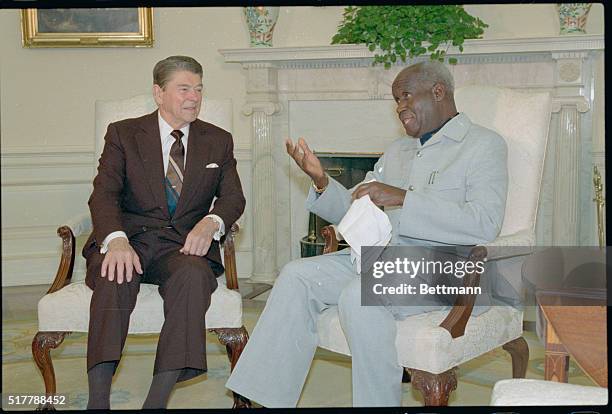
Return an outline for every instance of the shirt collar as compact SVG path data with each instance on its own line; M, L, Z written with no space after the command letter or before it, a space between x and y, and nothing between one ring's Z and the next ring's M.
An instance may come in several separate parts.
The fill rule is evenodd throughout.
M433 134L433 138L426 142L426 145L431 145L439 141L442 136L458 142L462 141L471 128L472 124L471 120L465 113L461 112L449 120L438 131Z
M462 112L457 115L446 125L444 127L442 131L439 131L445 136L456 141L462 141L469 131L472 125L470 118L466 114Z
M163 143L169 136L174 129L166 122L158 111L158 120L161 139ZM183 133L183 142L185 143L189 133L190 124L188 124L179 130Z
M441 129L451 120L459 114L457 113L445 121L442 125L435 129L431 131L425 133L419 138L421 145L423 145L437 132Z

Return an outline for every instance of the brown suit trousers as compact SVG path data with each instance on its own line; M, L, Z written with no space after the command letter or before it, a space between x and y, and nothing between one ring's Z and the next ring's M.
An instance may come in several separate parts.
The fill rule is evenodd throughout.
M101 277L101 264L105 256L96 251L91 252L87 261L86 284L94 291L90 306L90 316L87 363L88 370L98 363L112 361L119 362L128 332L130 316L134 308L141 283L149 283L158 285L159 292L164 302L164 314L165 320L160 333L154 368L154 374L162 371L184 369L178 381L187 380L206 371L205 344L205 314L210 304L210 298L217 286L217 280L211 267L217 264L204 257L182 255L178 250L183 246L163 236L174 229L159 229L146 232L130 240L141 261L144 273L140 276L135 272L131 282L118 283Z

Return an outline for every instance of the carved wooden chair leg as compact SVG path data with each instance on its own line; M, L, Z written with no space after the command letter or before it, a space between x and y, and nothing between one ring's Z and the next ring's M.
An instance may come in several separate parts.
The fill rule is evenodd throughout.
M33 358L43 377L45 385L45 392L48 397L56 394L56 382L54 370L50 353L50 350L56 348L62 343L64 339L71 332L38 332L33 339L32 344L32 352ZM55 410L53 404L48 403L43 405L39 405L38 410Z
M529 350L527 342L523 337L519 337L503 345L502 348L511 355L512 363L512 374L513 378L525 378L529 359Z
M228 357L230 361L230 369L232 372L248 340L248 333L244 326L240 328L225 328L213 329L212 331L216 333L221 344L226 346ZM251 404L250 400L234 392L233 391L234 399L234 403L233 408L251 408Z
M435 374L428 372L414 369L410 369L412 386L416 389L420 391L424 398L425 406L447 406L449 397L451 392L456 389L457 385L456 372L456 367L451 369L440 374Z

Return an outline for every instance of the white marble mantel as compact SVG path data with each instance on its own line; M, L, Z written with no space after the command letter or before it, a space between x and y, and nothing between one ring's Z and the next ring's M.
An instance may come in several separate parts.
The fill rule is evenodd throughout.
M338 45L301 47L224 49L219 50L227 63L240 63L244 65L255 63L269 63L278 68L291 68L318 65L331 66L341 64L370 66L375 53L369 51L365 45L356 44ZM604 49L604 35L566 35L568 36L506 39L473 39L465 41L462 54L457 47L450 47L446 54L460 59L474 55L484 56L489 54L497 56L495 60L501 60L504 54L518 55L522 56L540 54L551 56L553 53L599 51Z
M283 152L282 142L285 137L306 134L318 151L356 151L383 152L385 144L398 135L395 129L381 126L395 122L386 116L392 111L391 82L399 70L407 64L399 63L388 70L371 66L374 54L363 45L333 45L306 47L221 49L225 62L241 64L246 75L246 95L243 113L252 118L253 190L253 280L272 281L281 265L299 256L299 239L306 234L306 215L303 208L303 200L308 183ZM548 90L553 95L553 109L544 179L548 185L543 186L538 221L538 243L562 245L590 244L597 233L589 199L592 194L590 173L595 163L604 176L603 137L593 137L593 130L603 132L603 108L593 108L597 93L604 93L597 81L595 65L603 59L604 39L603 35L574 35L541 38L491 39L466 40L462 54L457 48L450 47L446 54L457 58L458 64L450 67L457 87L470 84L486 84L529 90ZM366 126L342 118L367 119L372 112L385 121ZM429 58L425 56L414 59L410 63Z

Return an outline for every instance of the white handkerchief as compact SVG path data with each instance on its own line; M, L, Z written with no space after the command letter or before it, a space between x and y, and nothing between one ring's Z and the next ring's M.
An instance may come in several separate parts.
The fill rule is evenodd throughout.
M385 246L390 242L392 233L392 226L387 215L371 201L368 194L354 201L349 209L337 227L339 232L344 238L351 248L351 261L355 263L356 271L359 274L361 270L361 246Z
M205 166L207 167L204 168L219 168L218 164L215 163L211 163Z

